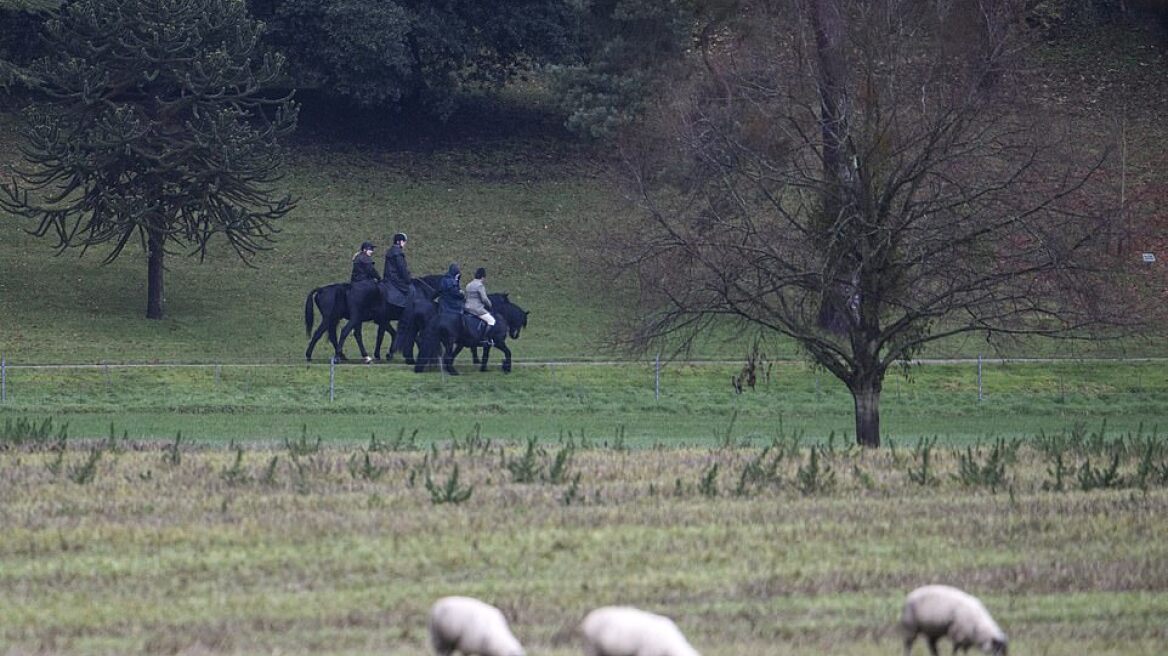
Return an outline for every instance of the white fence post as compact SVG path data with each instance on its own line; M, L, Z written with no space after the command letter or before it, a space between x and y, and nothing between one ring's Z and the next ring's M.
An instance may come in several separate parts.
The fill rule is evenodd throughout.
M983 401L983 360L982 355L979 352L977 364L977 375L978 397L978 401L979 403Z
M329 390L329 399L331 403L334 399L335 389L335 374L336 362L334 357L330 361Z
M4 356L0 356L0 402L6 402L6 359Z
M659 401L660 397L660 352L658 352L655 359L655 400Z

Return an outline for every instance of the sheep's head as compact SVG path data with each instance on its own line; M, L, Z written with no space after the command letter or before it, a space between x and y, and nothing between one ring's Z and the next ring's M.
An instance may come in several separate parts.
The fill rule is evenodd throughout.
M1008 647L1006 639L1004 637L999 639L992 639L988 641L982 646L982 650L986 653L992 656L1008 656Z

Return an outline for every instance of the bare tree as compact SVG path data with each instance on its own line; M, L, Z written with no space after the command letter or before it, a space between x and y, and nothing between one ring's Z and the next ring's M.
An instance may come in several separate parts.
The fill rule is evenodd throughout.
M1117 274L1106 252L1109 221L1119 195L1106 193L1094 175L1103 161L1101 151L1072 139L1065 123L1028 106L1018 64L1017 3L1010 0L766 0L743 8L736 21L703 30L701 66L625 149L643 222L630 226L623 254L636 270L644 313L627 337L640 348L662 340L685 344L727 316L797 341L814 360L846 384L854 398L857 442L870 448L880 445L879 401L889 367L912 359L927 343L957 334L1087 336L1096 328L1124 321L1114 307L1122 298L1102 292Z

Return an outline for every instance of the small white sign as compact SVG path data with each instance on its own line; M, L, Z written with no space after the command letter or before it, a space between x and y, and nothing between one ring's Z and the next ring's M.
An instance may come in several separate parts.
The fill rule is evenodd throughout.
M1156 263L1156 257L1154 253L1148 252L1142 253L1142 261L1145 263Z

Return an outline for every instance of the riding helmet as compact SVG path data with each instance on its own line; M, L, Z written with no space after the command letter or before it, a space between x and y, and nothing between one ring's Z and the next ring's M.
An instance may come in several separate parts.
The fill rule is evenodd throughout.
M399 232L393 236L393 241L395 244L402 241L407 241L407 234Z
M361 245L360 250L364 251L365 250L375 250L375 245L371 241L365 240Z

